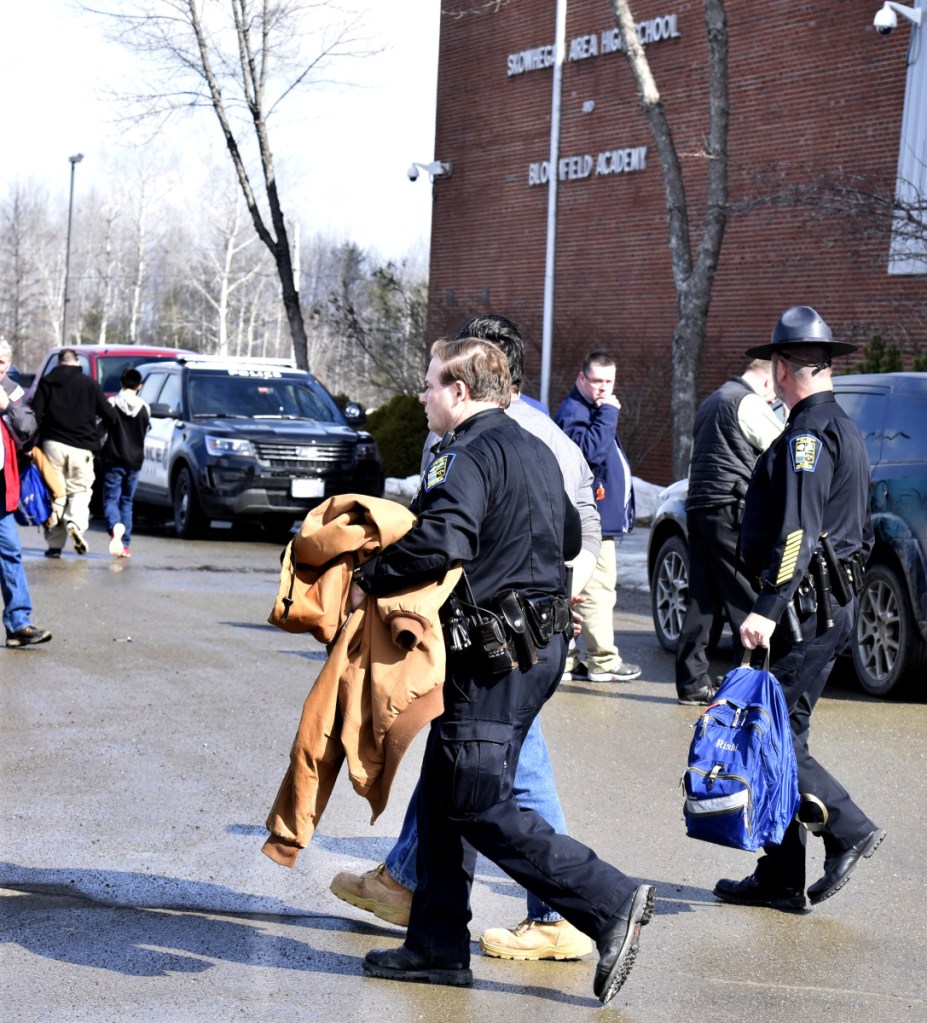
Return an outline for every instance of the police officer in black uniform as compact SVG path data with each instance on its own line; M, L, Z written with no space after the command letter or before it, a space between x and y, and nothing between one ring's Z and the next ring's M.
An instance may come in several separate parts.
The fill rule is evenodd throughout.
M571 837L557 834L535 811L519 807L511 792L522 738L561 678L571 624L564 559L580 549L579 515L564 493L562 476L552 451L503 412L510 399L510 378L505 356L493 343L472 339L435 342L422 398L431 430L442 436L412 507L419 521L405 536L358 569L351 603L357 607L365 591L380 596L441 575L454 564L463 564L467 583L443 610L448 658L443 715L431 725L423 762L417 808L419 833L418 876L405 943L396 950L371 950L364 962L365 972L378 977L460 985L470 983L469 897L478 850L596 940L600 955L593 988L603 1003L611 999L623 983L637 954L640 927L650 921L655 895L653 887L636 883Z
M754 873L740 882L721 878L713 891L723 901L801 912L805 909L805 837L809 830L824 839L824 875L806 890L812 905L839 892L860 860L873 854L885 834L853 801L844 787L811 755L808 746L811 713L823 690L837 654L848 642L856 617L863 569L873 542L868 501L869 463L861 433L835 400L830 369L831 357L855 350L855 345L833 341L831 330L814 309L800 305L787 310L776 324L769 344L750 349L747 356L771 359L776 393L790 410L784 431L757 462L747 494L741 531L741 555L747 571L758 581L758 596L739 632L744 649L768 648L771 670L781 684L789 710L802 805L779 846L766 847Z

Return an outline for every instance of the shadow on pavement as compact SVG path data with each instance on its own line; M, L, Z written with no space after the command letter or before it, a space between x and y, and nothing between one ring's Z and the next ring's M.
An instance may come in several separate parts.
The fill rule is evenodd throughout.
M5 898L2 940L46 959L136 977L201 974L224 962L262 969L284 969L310 973L362 977L361 957L320 948L302 941L268 932L261 921L279 924L282 918L267 908L276 900L251 899L262 906L262 912L212 910L206 907L127 904L122 895L132 896L132 903L143 902L146 896L165 903L164 891L184 890L185 902L223 901L215 896L227 896L231 890L217 885L133 872L108 872L73 869L27 869L8 863L0 865L0 887L12 893ZM373 924L296 912L280 902L284 923L326 931L346 931L398 944L402 932ZM509 983L480 976L475 985L480 991L535 996L558 1005L596 1006L596 1000L546 986L525 985L523 975ZM82 892L103 885L110 899L96 899ZM247 905L250 897L234 893L240 907ZM247 915L250 920L229 919ZM496 968L496 960L484 960Z

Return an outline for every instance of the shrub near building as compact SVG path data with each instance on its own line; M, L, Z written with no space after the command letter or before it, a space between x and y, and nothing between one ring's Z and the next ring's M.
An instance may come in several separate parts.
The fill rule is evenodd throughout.
M423 406L417 396L401 394L393 397L388 403L368 415L366 427L376 441L387 476L403 478L418 474L420 470L423 446L428 434L427 422Z

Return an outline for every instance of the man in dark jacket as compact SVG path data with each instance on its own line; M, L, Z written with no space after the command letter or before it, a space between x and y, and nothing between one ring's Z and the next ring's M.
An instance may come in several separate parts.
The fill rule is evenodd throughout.
M57 366L40 380L32 402L38 426L42 450L61 477L65 485L65 497L55 501L57 523L45 532L47 557L60 557L67 535L71 537L77 554L86 554L88 549L85 534L89 525L91 494L95 477L93 455L100 447L97 418L102 419L107 429L115 423L115 414L98 383L83 373L74 349L65 349L59 354Z
M130 558L134 495L144 458L144 440L150 425L150 411L147 403L137 395L143 382L139 371L130 367L123 372L120 382L121 391L109 400L116 414L116 420L110 428L102 453L104 472L104 516L110 536L109 552L115 557Z
M617 594L616 542L634 527L634 499L631 470L617 437L620 402L614 392L616 373L615 360L605 352L593 352L586 356L574 388L561 404L554 417L557 424L581 450L593 473L595 498L601 521L602 543L595 570L582 595L581 611L583 619L581 639L586 649L586 672L580 669L576 649L571 647L563 680L587 678L595 682L629 681L641 675L640 666L622 661L615 641L613 617Z
M732 377L705 399L696 413L686 509L689 553L688 605L678 642L675 671L678 702L684 705L707 705L712 700L717 687L709 677L708 647L713 626L723 610L732 628L735 642L735 662L740 660L739 628L754 604L755 592L751 581L738 563L737 548L743 503L756 459L782 431L782 423L769 406L775 400L769 360L752 360L741 376Z

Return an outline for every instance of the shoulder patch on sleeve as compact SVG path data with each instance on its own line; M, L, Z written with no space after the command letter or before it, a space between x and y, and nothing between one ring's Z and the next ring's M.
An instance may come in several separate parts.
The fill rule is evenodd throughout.
M791 437L789 441L793 472L815 472L821 449L821 441L815 435L804 434Z
M428 467L425 473L423 490L427 492L445 483L450 473L451 466L455 457L455 453L446 453L436 458Z

